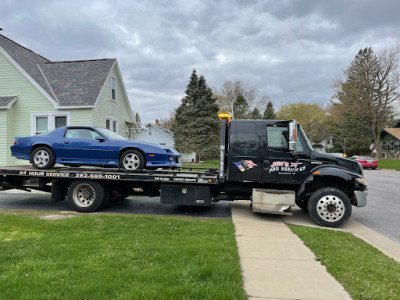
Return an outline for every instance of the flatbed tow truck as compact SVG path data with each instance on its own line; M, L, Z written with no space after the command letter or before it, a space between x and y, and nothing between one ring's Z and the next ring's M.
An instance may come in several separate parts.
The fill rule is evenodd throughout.
M268 120L230 120L229 115L220 114L220 169L207 169L183 168L176 170L141 170L131 171L120 169L84 167L57 167L46 170L35 169L30 166L12 166L0 167L0 189L5 190L9 189L38 190L49 192L54 202L67 200L72 208L80 212L93 212L102 208L111 200L123 199L131 195L160 196L161 203L187 205L208 206L221 200L250 200L252 211L262 213L289 214L290 208L296 204L304 210L308 211L311 218L319 225L330 227L340 227L351 217L352 206L364 207L367 202L367 184L364 178L362 166L356 162L313 151L312 147L299 123L293 120L286 121Z

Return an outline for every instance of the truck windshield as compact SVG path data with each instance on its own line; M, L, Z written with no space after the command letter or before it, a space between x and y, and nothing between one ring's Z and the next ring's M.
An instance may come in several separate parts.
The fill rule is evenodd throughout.
M303 138L306 144L309 149L310 150L314 150L308 138L301 125L299 123L298 126L299 131Z

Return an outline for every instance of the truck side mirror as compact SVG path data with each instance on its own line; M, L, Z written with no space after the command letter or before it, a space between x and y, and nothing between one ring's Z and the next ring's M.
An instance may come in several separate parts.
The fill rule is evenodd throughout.
M296 142L297 134L297 124L294 120L289 123L289 150L292 151L296 151L297 145L297 140Z

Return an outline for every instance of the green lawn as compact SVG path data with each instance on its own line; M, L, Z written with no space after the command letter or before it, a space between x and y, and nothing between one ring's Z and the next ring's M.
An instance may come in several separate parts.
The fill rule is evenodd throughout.
M234 228L231 219L214 219L156 216L95 214L77 214L75 218L48 221L40 218L45 212L22 212L0 210L0 299L246 299L241 276L238 253L234 235Z
M392 169L398 171L400 171L400 160L394 159L381 159L377 162L379 162L379 169Z
M189 167L198 168L205 168L207 169L214 168L218 169L219 167L219 160L217 159L213 160L207 160L203 162L200 164L186 164L182 166L188 168L191 168Z
M290 229L302 239L306 246L312 250L317 258L327 269L346 289L353 299L400 299L400 264L365 242L351 234L339 231L290 225Z

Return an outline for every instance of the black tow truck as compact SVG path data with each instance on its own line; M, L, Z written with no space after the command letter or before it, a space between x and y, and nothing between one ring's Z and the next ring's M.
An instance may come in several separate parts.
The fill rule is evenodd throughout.
M308 211L312 219L319 225L330 227L339 227L351 217L352 206L363 207L367 202L367 184L364 178L362 166L357 162L314 151L300 124L293 120L288 121L266 120L230 120L229 115L220 114L220 164L219 169L142 170L130 171L120 169L81 167L57 167L47 170L39 170L29 166L16 166L0 167L0 187L3 191L7 189L38 190L50 192L54 202L67 200L73 209L80 212L93 212L102 208L111 200L123 199L131 195L160 196L161 203L206 206L221 200L250 200L253 212L268 213L289 214L290 208L296 204L302 209Z

